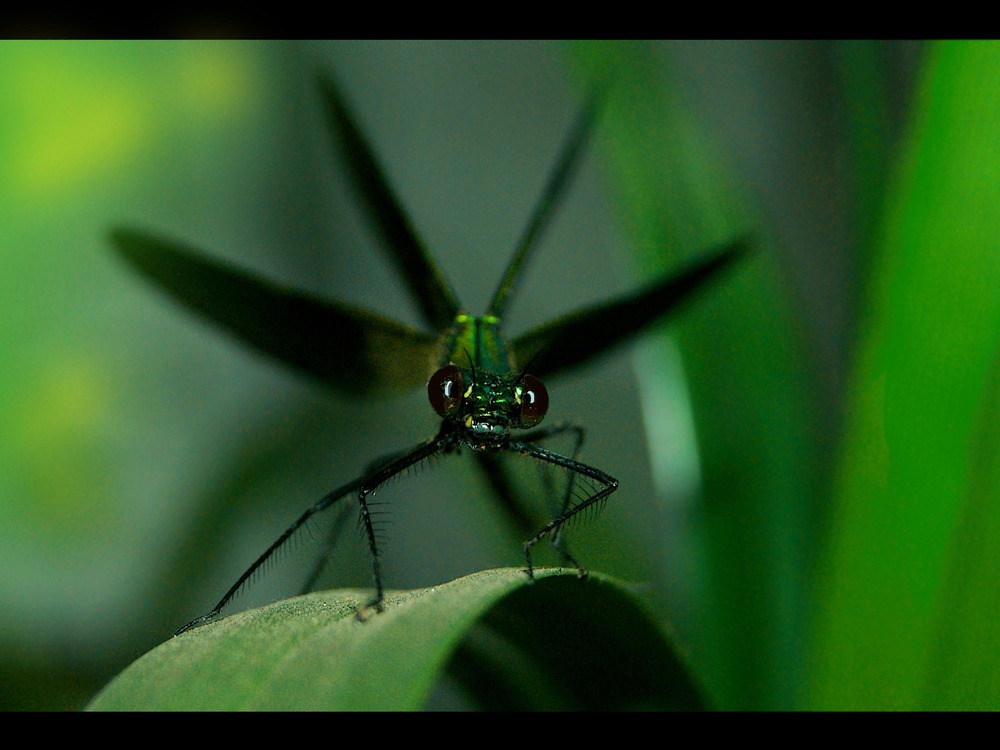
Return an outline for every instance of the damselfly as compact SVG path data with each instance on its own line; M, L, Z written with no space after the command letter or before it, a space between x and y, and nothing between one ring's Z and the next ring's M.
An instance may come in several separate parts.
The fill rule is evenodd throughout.
M370 393L426 386L430 405L442 420L436 435L369 468L359 477L333 490L306 510L245 571L210 612L182 627L178 633L217 617L249 579L313 517L349 497L356 499L370 554L375 596L359 615L382 609L384 596L379 543L369 507L371 495L388 480L434 456L470 448L505 507L525 529L529 526L496 459L504 452L519 454L543 465L562 468L571 477L555 501L556 512L523 542L526 575L533 577L532 548L546 537L567 563L586 576L586 569L567 551L562 532L568 521L605 500L618 488L618 479L578 460L585 430L571 423L540 427L550 399L541 379L592 358L671 311L714 278L747 248L744 240L736 240L675 275L652 284L627 297L569 314L508 341L503 330L504 316L524 268L580 160L582 149L594 124L597 106L591 99L577 119L484 315L470 315L460 306L447 280L414 230L367 141L331 79L322 78L321 91L335 143L375 229L433 333L416 329L367 311L286 288L210 258L199 251L134 230L118 229L112 234L116 247L130 264L177 299L248 344L345 393ZM574 448L566 455L542 447L542 440L567 434Z

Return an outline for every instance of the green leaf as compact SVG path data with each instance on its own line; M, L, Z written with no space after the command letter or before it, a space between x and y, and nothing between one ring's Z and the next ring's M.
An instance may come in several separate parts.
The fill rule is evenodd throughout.
M943 674L942 660L953 660L977 674L984 654L992 652L995 612L982 607L995 596L996 576L958 582L953 573L974 568L977 556L987 560L984 540L975 538L997 528L996 505L984 510L977 472L992 473L989 462L973 461L970 450L990 428L982 409L994 409L990 392L1000 325L1000 214L997 210L1000 161L996 140L1000 125L1000 44L944 43L931 48L921 80L904 157L894 175L875 256L871 259L868 308L862 330L844 441L845 450L832 499L834 525L818 591L820 607L812 706L828 709L908 709L920 707L928 674ZM937 634L941 625L974 611L974 621L958 626L951 637ZM943 686L929 692L939 699L946 690ZM958 526L964 502L967 521Z
M802 572L808 563L808 507L817 458L816 436L808 431L813 415L805 357L796 338L788 298L780 283L780 258L756 224L721 156L714 150L656 46L645 42L587 41L570 44L568 51L586 78L610 78L607 112L599 132L604 166L639 273L654 278L734 236L755 235L754 254L713 291L710 304L701 305L670 327L675 339L662 338L644 353L636 374L650 407L644 418L652 435L677 419L676 411L652 408L653 403L689 397L697 428L700 494L690 500L697 516L690 545L700 551L691 594L693 619L682 632L701 657L698 667L710 693L725 708L746 710L788 707L802 677L804 613L808 596ZM651 461L662 466L673 460L674 442L650 439ZM680 349L687 394L665 372L679 370L676 351ZM662 486L659 494L674 499L687 488Z
M585 581L577 581L575 571L544 569L536 571L536 585L531 585L521 568L483 571L443 585L415 591L388 593L385 611L361 622L353 613L370 598L370 591L346 590L310 594L232 616L179 635L148 652L113 680L91 703L89 710L411 710L423 708L446 667L472 700L485 708L648 709L697 709L705 706L683 660L623 583L594 573Z
M1000 709L1000 626L996 613L1000 610L1000 491L1000 382L1000 355L993 362L972 448L970 478L963 500L959 521L952 538L948 566L939 607L935 640L930 653L928 674L924 687L922 708L926 710L996 710Z

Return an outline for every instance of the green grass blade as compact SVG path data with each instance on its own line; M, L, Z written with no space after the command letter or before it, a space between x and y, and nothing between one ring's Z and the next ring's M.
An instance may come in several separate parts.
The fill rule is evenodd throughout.
M967 569L984 548L971 537L995 527L995 509L983 512L977 494L976 473L992 473L989 461L975 467L969 455L978 431L992 429L981 414L1000 334L1000 148L1000 45L989 43L944 43L931 48L916 100L917 108L903 160L895 176L877 252L871 263L869 307L863 326L839 479L833 497L834 524L819 594L817 656L811 701L814 708L905 709L918 707L938 621L936 617L951 546L953 571ZM955 627L954 617L969 606L983 614L983 602L973 603L985 579L958 583L951 579L952 610L945 613L944 627ZM970 670L989 642L981 643L975 652L953 653L939 642L936 659L957 659ZM959 525L959 538L952 540L962 502L968 502L967 517L980 516L978 530ZM969 628L956 643L965 642L984 624L981 617L957 629ZM933 688L927 695L942 699L947 687Z
M854 197L856 221L855 233L858 239L854 244L860 251L856 260L859 267L859 277L863 278L871 253L867 252L880 231L885 194L892 167L892 152L890 148L892 127L883 43L875 40L843 40L832 43L832 48L843 85L843 99L848 130L847 147L850 160L850 190Z
M1000 710L1000 651L995 647L1000 641L1000 585L1000 492L1000 359L998 355L989 375L972 449L970 479L964 496L958 524L952 537L933 643L928 662L928 673L924 687L922 708L928 710Z
M624 584L598 575L581 583L571 571L537 570L538 584L531 586L521 568L479 572L434 588L388 595L384 612L360 623L352 613L371 596L369 591L347 590L312 594L232 616L172 638L136 661L107 686L89 706L90 710L408 710L423 708L433 688L447 668L468 686L469 662L478 647L469 640L478 625L489 627L506 650L479 651L471 699L486 708L525 707L525 696L533 696L528 707L594 709L649 708L700 708L704 705L685 665Z
M808 429L810 417L802 355L794 336L773 250L762 236L760 251L727 280L724 289L671 326L681 351L696 424L702 483L693 537L684 541L699 553L693 561L692 620L682 628L710 694L725 708L771 708L789 705L801 678L803 615L807 598L803 573L809 554L808 500L813 488L817 449ZM754 223L730 176L672 85L658 47L636 42L586 42L568 48L586 78L604 74L610 81L607 112L600 133L603 160L614 191L614 201L643 275L650 276L753 228ZM665 393L672 385L656 379L662 367L638 367L643 392ZM673 361L671 342L663 340L647 357L661 363ZM652 445L651 459L659 462L671 447ZM649 423L676 415L649 413Z

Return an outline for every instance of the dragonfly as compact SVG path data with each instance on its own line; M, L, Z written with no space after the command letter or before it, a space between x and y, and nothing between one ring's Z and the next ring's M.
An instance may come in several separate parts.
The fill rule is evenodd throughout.
M319 88L334 149L382 247L401 276L428 330L421 330L361 308L317 296L277 283L184 243L141 229L120 226L112 231L113 246L128 265L175 300L249 346L344 394L369 395L425 387L430 405L441 421L437 434L370 466L358 477L334 489L310 506L251 564L210 611L176 630L177 634L218 618L249 580L313 518L351 497L357 500L359 517L370 556L374 595L357 613L361 620L384 609L382 552L371 509L372 496L389 480L436 456L470 450L507 512L527 537L522 546L526 576L534 580L533 547L545 539L582 578L588 573L569 551L562 534L567 523L603 503L620 486L617 478L579 460L586 430L573 422L542 426L550 398L542 380L588 361L674 311L747 253L749 241L742 236L708 253L679 272L622 297L570 313L508 340L502 322L526 267L578 167L597 118L600 96L591 95L577 116L484 314L472 316L460 305L448 280L419 236L334 78L320 73ZM556 511L540 527L523 505L498 460L502 454L518 454L570 476L565 488L550 506ZM544 447L550 438L568 436L573 449L563 454Z

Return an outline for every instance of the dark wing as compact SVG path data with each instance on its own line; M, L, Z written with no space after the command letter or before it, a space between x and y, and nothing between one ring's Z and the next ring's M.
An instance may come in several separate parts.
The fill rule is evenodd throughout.
M565 370L595 357L671 312L703 288L749 249L748 240L740 239L707 258L698 261L677 275L655 283L629 297L590 308L555 320L517 337L513 343L514 356L519 367L530 365L530 373L540 377Z
M505 313L506 304L512 296L527 261L535 247L538 239L548 223L574 174L585 145L593 128L599 104L599 96L594 92L590 96L577 118L537 204L488 307L488 313L502 318Z
M371 219L371 226L379 235L416 302L426 322L435 330L443 330L452 324L459 307L455 296L443 274L421 241L388 184L369 144L364 137L331 78L321 75L320 82L334 144L344 160L358 193Z
M400 391L424 384L433 367L438 345L436 337L366 311L323 300L278 285L230 265L209 258L192 249L133 230L117 229L111 235L117 250L129 264L187 308L196 311L247 344L341 391L353 394Z

